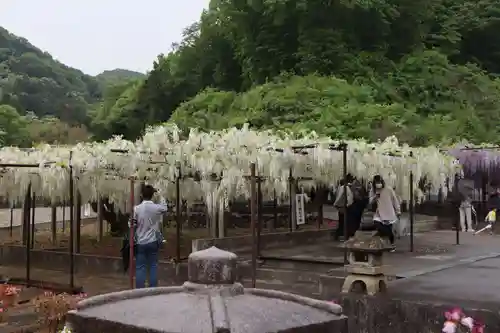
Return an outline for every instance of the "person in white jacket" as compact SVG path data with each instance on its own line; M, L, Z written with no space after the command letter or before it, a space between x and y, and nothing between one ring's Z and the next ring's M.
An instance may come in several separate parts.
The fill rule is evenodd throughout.
M459 199L460 197L459 214L460 228L462 232L474 232L473 225L473 211L472 198L474 190L474 184L472 180L466 179L461 179L456 183L458 194Z
M463 232L474 232L475 230L473 229L472 222L472 203L470 199L466 197L461 203L459 207L460 224L462 233Z
M392 188L386 185L384 180L380 175L376 175L373 179L372 183L372 187L369 200L370 204L376 204L376 210L374 216L374 223L379 235L388 239L393 247L392 252L395 252L395 242L393 230L393 224L399 220L401 213L401 206L397 196Z

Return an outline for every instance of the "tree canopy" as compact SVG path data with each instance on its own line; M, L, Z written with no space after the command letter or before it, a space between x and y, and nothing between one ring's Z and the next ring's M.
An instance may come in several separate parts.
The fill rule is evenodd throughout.
M248 122L255 127L294 130L313 130L336 138L359 137L375 140L393 134L410 144L446 143L464 139L474 142L500 142L500 96L500 35L500 2L491 0L426 0L418 2L403 0L211 0L209 8L203 12L199 20L185 29L182 40L167 55L159 55L148 75L122 70L108 71L95 78L60 64L22 39L0 30L0 104L13 106L21 117L26 117L28 111L33 111L40 121L54 116L71 127L87 125L97 139L105 139L120 133L129 139L136 138L150 124L173 121L184 127L197 127L206 130L235 126Z
M491 0L446 0L415 2L404 0L359 1L327 0L213 0L197 22L185 30L182 41L166 56L159 56L147 78L135 86L133 94L128 88L120 97L110 97L120 109L118 118L107 117L107 128L114 133L134 137L148 124L172 120L186 127L195 126L208 130L249 122L255 127L315 130L336 137L365 137L373 140L393 133L411 144L423 144L461 140L498 142L500 133L496 125L500 115L500 83L496 76L500 71L500 40L496 32L500 25L500 4ZM129 117L142 124L125 129L121 126Z
M129 81L138 79L142 79L146 77L146 74L134 71L123 69L116 69L112 70L108 70L104 71L96 76L95 77L101 84L104 88L110 85L114 85Z

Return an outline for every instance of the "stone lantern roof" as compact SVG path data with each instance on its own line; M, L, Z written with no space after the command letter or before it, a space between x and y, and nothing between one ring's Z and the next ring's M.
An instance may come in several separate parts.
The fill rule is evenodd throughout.
M354 237L352 237L344 243L344 246L348 248L350 251L375 253L388 251L392 249L391 245L387 239L378 236L376 231L369 232L363 231L357 231Z
M189 257L189 280L179 287L164 287L130 290L91 297L79 303L77 310L69 312L67 325L76 333L92 332L127 333L143 332L154 333L253 333L280 332L336 332L347 333L347 318L342 315L342 308L338 305L278 291L246 288L236 281L237 271L237 258L235 254L214 247L193 253Z

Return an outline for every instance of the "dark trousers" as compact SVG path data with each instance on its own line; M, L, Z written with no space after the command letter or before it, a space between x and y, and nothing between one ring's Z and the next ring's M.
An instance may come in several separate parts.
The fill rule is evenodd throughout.
M391 245L394 245L394 234L392 228L392 224L384 224L380 222L376 221L374 223L377 230L378 235L381 237L386 238L390 241Z
M348 236L351 237L356 233L360 227L361 224L364 211L367 205L367 200L361 199L359 200L355 200L351 208L350 212L351 216L349 219L350 224L349 225L349 231Z
M344 235L345 217L345 215L344 213L339 211L338 216L338 224L334 234L335 239L337 240L342 236Z
M334 235L336 239L337 239L342 236L347 235L347 238L352 237L358 228L355 225L356 214L354 214L354 210L352 209L352 205L348 208L346 213L343 212L339 212L338 215L339 219L338 221L338 225ZM346 222L345 220L345 214L347 214L347 230L345 230L344 231Z
M344 235L345 214L347 214L347 230L345 233L348 238L352 237L360 227L363 212L366 206L363 200L355 201L352 205L347 208L346 213L339 211L338 216L338 225L334 235L336 239Z

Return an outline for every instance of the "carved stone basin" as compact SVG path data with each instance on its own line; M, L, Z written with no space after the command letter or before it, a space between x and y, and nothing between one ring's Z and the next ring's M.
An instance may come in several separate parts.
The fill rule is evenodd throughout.
M215 333L318 332L336 332L347 333L347 318L342 315L342 308L338 305L278 291L257 289L247 289L235 280L237 255L213 248L192 253L189 258L189 281L178 287L165 287L131 290L92 297L81 302L76 310L68 313L68 326L76 333L106 332L111 333L159 332L178 333Z

